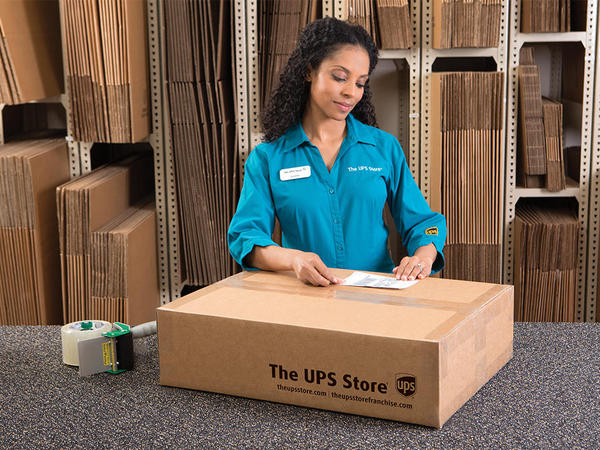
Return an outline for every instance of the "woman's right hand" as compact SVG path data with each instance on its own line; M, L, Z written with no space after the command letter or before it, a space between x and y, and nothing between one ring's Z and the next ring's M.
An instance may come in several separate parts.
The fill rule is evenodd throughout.
M331 284L338 284L343 281L335 276L331 270L325 265L317 254L308 252L297 252L292 258L292 267L298 279L305 283L317 286L328 286Z

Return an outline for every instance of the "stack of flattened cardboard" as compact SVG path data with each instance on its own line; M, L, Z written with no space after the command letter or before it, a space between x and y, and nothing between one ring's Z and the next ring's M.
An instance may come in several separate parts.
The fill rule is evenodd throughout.
M446 265L443 277L477 281L498 282L501 278L501 232L502 222L500 189L502 177L500 170L503 153L501 134L503 126L503 72L451 72L432 74L431 169L431 207L445 215L448 226L447 244L444 250Z
M370 34L377 45L379 45L378 41L376 15L376 9L375 0L348 0L347 5L348 10L347 11L348 21L360 25Z
M538 205L530 201L518 204L515 221L515 321L575 321L575 314L578 232L577 213L566 205L560 205L551 208Z
M94 319L107 320L102 317L92 317L91 314L100 312L91 304L92 281L91 265L92 255L92 233L125 211L152 191L152 157L145 155L129 157L120 162L100 167L86 176L69 181L56 189L56 198L58 210L62 282L63 318L65 322ZM156 245L156 236L150 236L145 244L149 246ZM154 299L148 299L156 306L158 302L158 296ZM109 267L111 276L115 276L113 271L117 268ZM149 278L146 283L151 284L158 283ZM130 264L146 264L138 260Z
M320 0L259 0L258 5L259 28L258 51L260 76L261 110L263 110L273 91L278 86L280 74L288 60L296 45L299 34L304 27L315 20L320 16Z
M566 32L570 31L571 21L571 0L522 0L521 5L521 32L525 33L542 32Z
M346 9L345 14L349 22L357 24L361 26L370 34L378 48L383 49L405 49L410 48L413 42L413 32L409 0L348 0L345 5Z
M551 99L543 98L543 110L545 141L547 160L547 165L546 186L548 190L555 191L560 191L566 187L565 172L563 153L563 108L562 104Z
M34 325L60 324L62 318L61 309L56 208L54 189L69 179L69 165L67 148L64 139L25 140L0 146L0 324L17 325L29 324Z
M238 197L238 154L235 143L235 118L232 70L232 3L226 0L209 2L194 0L166 1L165 16L167 63L167 81L170 107L172 146L175 159L175 177L177 185L179 220L182 235L183 277L191 285L206 285L235 273L237 269L234 261L229 254L226 239L228 225L235 211Z
M543 118L542 97L540 87L539 68L534 65L522 65L518 66L519 82L520 104L521 160L523 172L527 175L546 175L546 161Z
M0 71L0 104L17 104L59 95L63 90L63 73L62 66L59 9L57 0L1 0L0 5L0 54L1 58Z
M147 200L125 210L109 222L91 233L91 265L92 281L89 313L91 317L100 317L104 320L125 323L134 325L154 320L154 309L157 305L158 293L157 258L156 247L153 243L156 239L156 215L153 201Z
M380 48L383 49L406 49L411 47L413 39L413 35L411 15L409 0L376 0L377 20Z
M433 0L433 47L438 49L467 47L471 48L478 47L498 47L499 43L502 4L502 0Z
M558 191L564 189L566 185L562 137L563 131L563 109L562 104L554 100L542 98L539 69L535 62L533 47L522 47L520 54L520 64L518 68L519 82L519 121L518 183L525 187L538 188L543 186L552 191Z
M149 79L146 4L145 0L61 0L61 9L67 86L70 103L69 111L72 119L72 136L76 141L128 143L140 141L150 134L149 96Z

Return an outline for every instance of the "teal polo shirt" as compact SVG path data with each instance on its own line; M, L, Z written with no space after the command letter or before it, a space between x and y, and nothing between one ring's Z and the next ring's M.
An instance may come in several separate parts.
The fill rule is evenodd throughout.
M328 170L317 147L311 144L299 122L273 143L260 143L251 153L246 163L243 187L237 208L228 230L228 242L231 255L246 270L251 269L244 260L255 246L277 245L271 238L276 217L282 228L282 247L316 253L328 267L368 271L391 272L395 266L387 248L388 231L384 223L383 214L385 203L389 204L397 228L408 254L412 255L421 246L434 243L438 253L432 272L442 270L444 263L442 251L446 236L446 223L443 215L431 211L414 180L407 165L401 146L395 137L377 128L365 125L349 114L347 118L347 133L331 171Z

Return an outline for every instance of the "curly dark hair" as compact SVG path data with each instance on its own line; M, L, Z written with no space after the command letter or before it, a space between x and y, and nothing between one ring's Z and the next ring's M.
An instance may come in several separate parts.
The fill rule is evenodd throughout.
M351 24L331 17L327 17L311 23L304 28L300 35L296 46L280 75L278 84L266 106L261 118L265 141L272 142L284 134L288 128L296 123L301 119L309 96L310 84L306 79L311 67L316 69L320 66L321 62L344 45L359 45L367 51L370 60L369 75L373 72L378 60L378 51L372 39L365 29L358 25ZM353 108L352 113L355 118L368 125L377 126L374 108L371 101L371 92L367 81L361 101Z

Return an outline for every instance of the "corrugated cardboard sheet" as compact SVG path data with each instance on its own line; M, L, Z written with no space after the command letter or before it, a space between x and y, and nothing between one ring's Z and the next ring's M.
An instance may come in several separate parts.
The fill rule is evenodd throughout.
M265 106L279 82L280 74L296 45L300 31L308 24L321 17L321 2L317 0L258 0L258 16L259 20L258 39L259 74L258 78L261 103L261 110L264 110Z
M159 303L156 248L155 217L153 205L144 199L152 190L152 158L146 155L129 157L120 162L100 167L89 174L66 183L56 189L59 222L63 307L63 319L65 323L81 320L111 320L134 324L149 320L153 317L152 311Z
M17 104L59 95L63 90L63 71L62 66L59 9L58 0L1 0L0 8L0 104Z
M194 0L165 2L165 17L167 60L167 76L171 129L171 143L174 155L183 259L182 279L192 285L206 285L222 279L236 272L236 264L229 254L226 239L228 226L235 211L239 194L239 167L236 132L232 70L232 3L228 1L207 2Z
M142 0L61 0L61 6L66 74L72 120L72 132L74 140L88 142L107 142L120 143L137 142L150 135L149 92L149 71L146 2Z
M573 322L575 318L578 253L578 239L579 229L576 209L561 200L554 202L546 201L543 206L539 201L523 200L517 206L515 224L515 321L562 321Z
M502 144L504 75L499 72L449 72L432 74L431 153L431 207L447 217L448 235L444 252L446 262L443 277L477 281L496 282L501 281L501 231L503 223L500 189L502 178L500 168L504 153Z
M432 47L437 49L456 48L498 47L499 43L502 7L502 0L432 0L433 10L433 38Z
M560 191L566 187L566 181L563 146L563 105L554 99L542 98L539 68L535 63L535 55L534 48L530 46L523 46L520 52L520 64L518 68L519 78L519 115L518 158L517 183L525 187L544 187L552 191ZM573 93L572 87L564 93Z
M0 146L0 324L9 325L45 325L62 323L62 306L60 298L60 280L56 205L54 194L55 187L69 179L69 165L67 148L64 139L39 139L18 141Z

